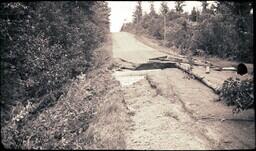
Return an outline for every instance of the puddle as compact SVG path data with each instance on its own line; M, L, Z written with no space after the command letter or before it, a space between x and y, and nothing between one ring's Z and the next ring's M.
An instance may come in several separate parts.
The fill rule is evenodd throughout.
M112 74L115 78L115 79L119 81L122 87L128 86L131 85L136 82L141 80L145 78L146 74L148 74L150 72L155 72L160 71L160 69L156 69L154 70L144 70L134 71L128 70L116 71Z

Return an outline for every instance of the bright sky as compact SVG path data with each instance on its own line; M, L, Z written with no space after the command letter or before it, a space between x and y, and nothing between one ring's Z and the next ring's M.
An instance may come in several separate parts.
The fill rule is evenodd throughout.
M110 8L111 8L110 23L110 31L113 32L119 32L123 23L126 22L131 22L132 20L132 15L135 10L136 4L137 6L137 1L107 1ZM190 13L193 8L194 7L200 11L201 11L201 2L197 1L187 1L185 2L186 6L184 6L184 11ZM142 8L143 12L149 12L150 10L150 1L142 1ZM160 12L161 1L154 1L154 5L156 12ZM170 10L175 8L175 1L168 1L167 4ZM207 3L213 3L211 2L213 1L209 2Z

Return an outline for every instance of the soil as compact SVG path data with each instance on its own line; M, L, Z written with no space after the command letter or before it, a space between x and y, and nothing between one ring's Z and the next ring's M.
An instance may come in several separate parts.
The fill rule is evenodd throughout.
M124 70L114 71L113 76L120 81L124 95L124 100L129 111L128 114L131 120L128 124L128 128L125 132L126 149L204 149L250 149L255 148L255 111L252 109L234 115L232 112L232 107L228 107L221 102L214 101L219 97L210 89L195 79L188 78L187 74L176 68L165 68L167 69L146 70L134 71ZM136 40L132 34L122 32L113 34L113 51L114 57L119 58L135 63L144 63L148 59L154 57L167 55L147 46ZM211 77L217 76L212 74Z

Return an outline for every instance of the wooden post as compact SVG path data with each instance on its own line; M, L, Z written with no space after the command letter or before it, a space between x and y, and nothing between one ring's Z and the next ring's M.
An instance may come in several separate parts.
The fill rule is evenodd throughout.
M137 17L136 30L136 35L138 31L138 15L137 13Z
M210 72L210 66L208 64L206 67L206 72L204 73L209 74Z
M164 15L164 46L166 46L166 15Z

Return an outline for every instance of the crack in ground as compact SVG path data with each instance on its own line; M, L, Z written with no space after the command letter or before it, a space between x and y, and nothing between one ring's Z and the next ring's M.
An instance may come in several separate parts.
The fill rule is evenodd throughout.
M140 63L134 63L121 58L116 58L115 63L115 65L119 67L120 69L137 70L146 70L159 69L172 68L176 68L175 62L157 62L153 61L155 62L150 61L152 62Z
M189 131L194 134L192 135L196 134L202 139L207 141L207 143L212 149L216 149L223 148L225 144L222 143L205 133L209 131L203 127L196 122L203 121L208 121L210 120L212 122L221 121L221 122L226 120L231 121L237 120L235 119L217 119L209 117L208 118L202 117L203 118L197 117L193 114L194 112L188 108L187 107L185 103L178 94L174 87L170 84L170 88L173 93L174 94L165 94L158 86L149 76L146 72L145 77L145 78L150 86L155 92L155 93L153 97L159 96L157 95L162 96L168 100L170 100L170 97L174 97L179 103L178 105L180 105L182 110L181 111L190 117L191 123L192 121L192 125L191 128L195 131ZM156 69L173 68L173 64L167 65L164 63L150 63L138 64L136 65L130 62L126 61L122 59L121 61L122 61L131 65L134 67L129 69L132 70L140 70ZM237 138L243 145L248 147L248 144L247 144L243 141ZM255 122L252 120L248 121L244 121L247 122Z
M195 117L194 118L192 111L189 110L185 105L185 104L180 98L177 94L172 86L171 85L171 89L174 93L174 97L181 103L182 107L183 108L185 112L189 113L188 115L195 121L199 120ZM154 81L150 79L148 75L147 74L145 79L148 81L148 82L151 87L151 88L156 90L157 95L160 95L164 97L169 97L171 96L167 96L162 93L161 89L157 88L157 85L153 82Z
M173 87L172 85L171 88L170 86L172 92L174 92L173 97L175 97L175 100L178 100L180 104L181 102L182 109L183 109L185 114L186 114L191 118L192 122L196 122L195 123L199 120L203 120L198 118L197 118L194 116L192 111L187 108L185 104L182 100L177 94L177 93ZM193 125L193 126L196 131L197 132L193 132L198 134L202 137L208 141L210 145L214 144L216 145L210 146L214 148L212 149L218 149L220 146L220 144L217 144L215 140L204 134L201 129L205 130L203 129L205 128L200 128L197 126ZM169 96L163 95L162 90L157 87L157 83L156 85L149 77L147 73L145 80L146 79L147 80L151 88L155 90L156 91L156 95L160 95L168 99L168 98L172 96Z

